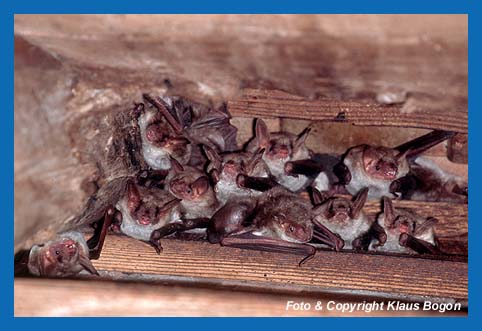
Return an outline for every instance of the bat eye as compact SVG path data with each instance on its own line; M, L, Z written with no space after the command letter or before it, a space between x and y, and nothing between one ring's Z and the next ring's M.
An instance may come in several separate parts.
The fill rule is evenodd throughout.
M192 191L191 187L188 187L186 191L189 195L190 193L191 195Z
M375 168L378 172L381 168L380 164L378 162L377 165L376 164Z
M289 229L289 231L293 233L295 230L296 229L292 226L290 226Z
M56 250L55 253L56 255L60 255L60 251Z

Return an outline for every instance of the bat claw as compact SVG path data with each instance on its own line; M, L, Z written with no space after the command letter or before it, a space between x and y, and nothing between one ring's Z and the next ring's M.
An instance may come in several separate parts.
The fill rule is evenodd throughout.
M157 254L159 255L163 252L163 248L160 242L161 241L150 240L149 243L150 246L154 248Z

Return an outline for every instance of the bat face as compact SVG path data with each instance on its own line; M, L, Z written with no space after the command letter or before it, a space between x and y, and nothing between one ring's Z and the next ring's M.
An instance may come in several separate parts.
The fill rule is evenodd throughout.
M275 233L278 238L289 242L304 243L310 241L313 235L313 226L311 222L299 222L296 218L292 218L289 216L296 216L294 215L286 215L281 212L274 212L271 216L267 221L267 226Z
M399 166L403 161L400 157L396 151L390 148L382 147L376 147L367 145L363 153L362 159L364 169L367 174L373 178L385 180L393 180L397 178L398 170Z
M405 209L395 209L390 199L384 196L383 201L383 212L378 218L378 222L385 230L387 235L387 239L384 245L376 249L380 250L406 253L411 252L411 248L401 244L401 238L404 236L408 236L427 247L432 247L428 250L433 250L435 246L434 226L438 221L434 218L429 218L425 219Z
M262 158L265 162L270 172L276 179L278 183L292 191L298 191L308 184L308 177L301 175L294 177L287 174L285 168L287 162L306 159L310 159L311 153L305 144L305 142L310 130L306 129L298 136L286 132L270 133L266 125L262 120L257 119L255 129L255 138L247 145L246 150L254 153L261 150L264 150Z
M358 193L352 201L342 197L332 197L314 208L314 213L317 215L316 220L323 224L330 230L340 235L345 242L345 248L352 248L353 243L357 238L361 238L369 229L372 223L365 215L362 211L362 209L368 197L368 189L366 188Z
M46 243L42 245L37 245L32 248L30 253L28 266L30 271L34 274L40 276L65 277L75 275L84 270L97 275L97 271L88 258L88 246L80 233L71 232L62 235L57 239Z
M169 182L169 191L176 197L183 200L192 201L199 201L203 199L210 189L209 180L204 174L200 174L196 171L197 172L185 172L177 175L172 178Z
M341 198L336 198L329 201L326 209L323 216L330 222L334 222L343 224L349 222L351 219L351 201Z
M157 170L166 169L171 169L170 156L175 158L184 164L188 162L191 156L191 144L189 140L183 136L175 132L169 124L164 119L159 112L151 109L146 109L138 116L138 123L140 128L143 148L142 153L145 160L152 168Z
M208 153L208 157L210 162L207 169L208 173L215 169L219 173L218 180L222 180L231 183L235 183L238 175L241 174L254 177L268 177L269 171L266 165L262 159L262 153L237 152L235 153L228 153L214 156Z
M163 224L169 221L173 212L173 208L177 206L179 199L175 198L168 193L156 188L149 188L140 187L131 181L129 181L127 185L127 207L130 218L134 220L139 226L154 226L159 223Z
M253 222L258 228L259 234L270 237L279 239L290 242L305 243L311 240L313 236L313 226L312 219L314 215L311 212L311 206L299 196L279 187L272 189L264 194L260 199L258 210Z
M346 189L352 194L355 194L364 188L369 187L369 199L378 199L384 196L392 196L390 186L392 182L408 174L409 170L409 166L407 158L402 154L396 152L396 150L384 147L379 147L368 145L361 145L350 148L343 159L343 163L349 174L348 182L344 180Z

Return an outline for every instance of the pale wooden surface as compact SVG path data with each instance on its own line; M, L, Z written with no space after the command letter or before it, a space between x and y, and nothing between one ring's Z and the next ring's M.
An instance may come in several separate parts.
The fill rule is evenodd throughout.
M434 312L414 311L389 312L383 311L344 313L340 311L314 310L317 301L322 300L325 305L328 300L322 297L309 297L297 295L282 295L223 290L219 290L173 286L164 286L130 283L63 280L31 279L16 279L14 285L14 316L422 316L439 316L466 315L466 311L441 313ZM286 304L288 300L299 302L311 303L312 310L286 311ZM342 299L335 302L351 302ZM364 302L361 300L354 303Z

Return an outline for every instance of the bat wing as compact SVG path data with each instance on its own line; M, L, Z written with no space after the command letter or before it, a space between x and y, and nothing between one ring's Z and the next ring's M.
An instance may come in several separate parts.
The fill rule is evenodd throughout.
M396 147L395 148L399 153L401 155L405 154L409 160L413 160L422 153L428 149L448 139L456 134L455 132L439 130L435 130L427 134L416 138L403 144Z

